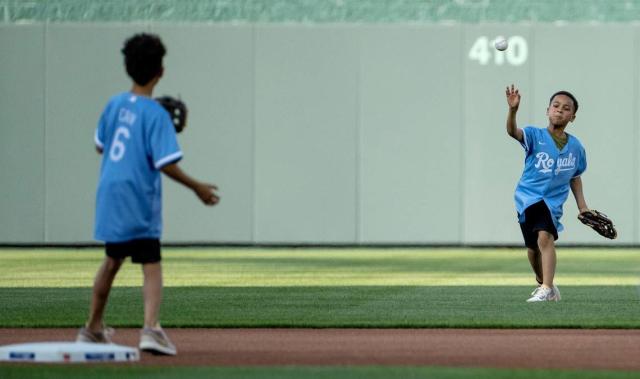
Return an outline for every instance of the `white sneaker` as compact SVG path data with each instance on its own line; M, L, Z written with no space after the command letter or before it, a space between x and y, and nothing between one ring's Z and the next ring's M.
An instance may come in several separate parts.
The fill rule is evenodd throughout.
M177 351L175 347L161 328L150 328L146 327L141 332L141 336L139 346L140 350L151 352L152 354L169 355L176 355Z
M526 301L528 302L532 302L553 301L558 301L558 297L554 294L554 289L540 286L534 292L533 296Z
M561 296L559 288L555 285L554 284L553 288L555 296L555 301L559 301L561 300ZM534 296L538 290L541 286L542 285L538 285L531 293L531 294L529 295Z
M553 300L558 301L562 300L561 299L561 295L559 289L555 284L553 287L553 288L555 299Z
M531 292L530 296L531 296L535 295L538 290L541 286L539 283L536 288Z

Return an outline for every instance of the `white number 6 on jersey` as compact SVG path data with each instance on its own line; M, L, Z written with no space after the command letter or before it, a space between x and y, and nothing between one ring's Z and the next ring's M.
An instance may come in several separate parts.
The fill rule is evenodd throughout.
M109 156L112 161L116 162L122 159L125 153L126 149L123 139L130 139L130 132L126 127L120 126L116 131L114 137L109 153Z

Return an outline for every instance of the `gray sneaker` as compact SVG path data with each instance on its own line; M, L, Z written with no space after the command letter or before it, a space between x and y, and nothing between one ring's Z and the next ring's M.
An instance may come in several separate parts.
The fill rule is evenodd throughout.
M89 330L87 327L82 327L79 331L75 342L95 343L100 343L107 344L112 343L111 338L114 333L114 328L105 327L100 331L97 332Z
M139 345L140 350L149 352L153 354L164 355L176 355L177 351L175 347L161 328L144 328L141 332L140 344Z

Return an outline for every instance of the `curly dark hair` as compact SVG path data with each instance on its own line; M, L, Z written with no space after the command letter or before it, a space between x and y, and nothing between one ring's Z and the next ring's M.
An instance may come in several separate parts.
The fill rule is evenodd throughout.
M142 86L147 84L162 71L162 59L166 53L166 49L161 40L157 35L144 33L140 33L133 36L126 40L124 46L121 51L124 56L125 64L127 73L135 83Z

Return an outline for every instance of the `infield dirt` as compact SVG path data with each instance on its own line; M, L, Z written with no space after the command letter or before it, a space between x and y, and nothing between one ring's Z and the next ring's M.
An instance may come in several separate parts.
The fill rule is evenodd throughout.
M402 365L513 368L615 369L626 370L640 370L640 330L518 329L165 329L179 350L176 357L156 356L144 353L139 364L150 365L264 366L269 365ZM68 341L75 339L76 329L0 329L0 345L31 342ZM113 342L124 345L137 346L139 335L139 329L117 329Z

